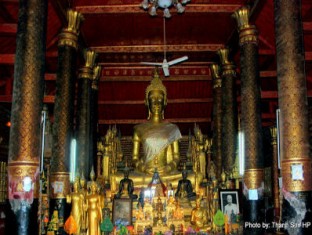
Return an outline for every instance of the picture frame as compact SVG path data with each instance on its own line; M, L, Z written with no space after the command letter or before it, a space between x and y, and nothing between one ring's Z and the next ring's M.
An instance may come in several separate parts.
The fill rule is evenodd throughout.
M132 199L124 198L120 198L122 199L114 199L113 202L113 215L112 213L113 220L113 224L114 226L123 225L125 226L132 225Z
M228 216L230 219L233 215L234 214L235 216L241 213L240 206L240 195L238 190L234 190L230 189L231 190L220 190L219 192L219 196L220 208L223 213L223 214L228 215Z

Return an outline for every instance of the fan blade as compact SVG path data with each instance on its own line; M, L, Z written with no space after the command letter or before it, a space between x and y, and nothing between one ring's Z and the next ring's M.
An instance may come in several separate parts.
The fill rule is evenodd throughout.
M165 76L169 76L169 65L166 59L164 59L162 65L163 71Z
M162 66L162 63L148 62L140 62L140 64L149 65L158 66Z
M188 59L188 56L185 56L178 58L168 62L169 67L170 66L184 61Z
M166 77L170 75L169 72L169 70L168 66L163 66L162 69L163 67L164 76L166 76Z

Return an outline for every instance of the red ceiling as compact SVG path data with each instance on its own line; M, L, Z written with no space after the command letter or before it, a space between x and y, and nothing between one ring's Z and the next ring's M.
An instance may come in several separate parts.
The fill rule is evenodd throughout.
M86 48L90 48L98 52L97 61L102 67L102 74L99 86L99 130L104 133L110 124L116 124L121 131L121 135L131 135L133 124L145 121L147 113L143 101L146 87L150 81L153 68L140 64L141 61L158 62L163 61L163 19L160 12L158 17L152 18L144 10L139 7L141 0L49 0L47 38L46 69L46 96L45 101L53 113L53 100L55 92L55 81L57 66L57 45L58 35L66 21L66 10L69 6L81 12L85 19L81 26L80 45L79 52ZM205 134L210 134L213 99L211 77L208 64L219 62L219 58L216 53L218 49L225 47L231 47L231 56L236 64L239 78L239 54L237 27L232 15L234 11L244 5L250 5L252 14L251 21L256 25L259 32L259 64L261 79L263 125L272 125L275 120L275 110L278 106L277 97L274 22L274 7L273 0L193 0L186 7L186 12L179 16L172 9L172 18L166 21L167 59L169 60L187 55L190 60L170 68L170 77L164 78L164 82L167 88L169 100L165 115L168 120L177 123L184 135L188 135L188 130L192 128L195 122L202 128ZM9 111L12 91L14 59L16 40L18 4L18 0L1 0L0 6L0 105ZM312 0L302 0L302 6L303 24L306 55L306 71L309 96L312 96ZM82 64L82 56L77 63ZM239 79L237 85L239 96Z

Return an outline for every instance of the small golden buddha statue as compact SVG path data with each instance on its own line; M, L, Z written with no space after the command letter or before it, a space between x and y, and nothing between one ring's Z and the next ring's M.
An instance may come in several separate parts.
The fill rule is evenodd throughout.
M146 89L145 104L148 109L148 121L144 123L136 125L134 128L133 141L132 162L134 166L134 172L130 172L130 176L133 180L136 187L145 187L151 180L156 167L164 182L170 181L174 187L176 187L179 179L181 178L180 173L177 169L178 164L180 160L179 146L178 141L182 137L179 128L174 124L164 121L164 110L167 104L167 93L166 88L159 77L157 69L155 69L154 77L149 85ZM143 156L140 155L140 149L143 148ZM190 176L190 177L194 183L194 176ZM121 179L117 177L116 180Z
M201 207L201 198L197 198L196 201L196 205L193 209L191 213L191 224L194 226L196 230L200 230L207 229L209 228L208 224L208 220L207 211L205 208Z
M83 194L79 192L79 178L76 178L75 182L73 184L73 192L70 194L66 196L66 201L67 203L71 203L71 214L73 217L77 225L77 229L75 234L80 234L81 225L83 221L84 210L83 208L84 200L84 196Z
M100 223L102 219L102 209L104 206L104 198L98 194L98 186L96 182L92 180L90 187L90 193L86 198L87 218L87 234L90 235L97 235L101 234L100 227Z
M177 220L182 219L184 219L184 213L183 208L181 208L179 201L180 200L176 200L175 210L174 210L173 214L173 218Z

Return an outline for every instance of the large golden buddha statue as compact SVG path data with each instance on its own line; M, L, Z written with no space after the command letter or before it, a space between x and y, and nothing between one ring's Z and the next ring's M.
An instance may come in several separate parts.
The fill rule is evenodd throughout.
M148 122L134 126L133 145L133 162L137 171L142 173L153 174L156 168L160 175L163 177L165 173L169 173L173 170L176 170L179 159L179 149L178 140L182 137L178 127L174 124L168 122L164 122L164 112L167 102L167 94L166 89L159 77L156 69L156 71L150 85L146 89L145 103L148 109ZM143 147L144 156L140 157L139 153L141 143Z
M181 177L181 173L177 169L180 159L178 140L182 137L179 128L174 124L164 121L164 110L167 104L167 93L166 88L163 84L159 76L157 69L155 69L154 75L150 85L146 88L145 99L145 104L148 109L148 121L144 123L136 125L134 128L133 141L132 162L134 167L134 171L130 173L130 178L133 179L135 187L146 187L151 180L156 168L161 178L165 182L170 182L175 189L177 187L178 181ZM191 173L189 179L194 183L193 176ZM140 150L142 147L143 151Z

